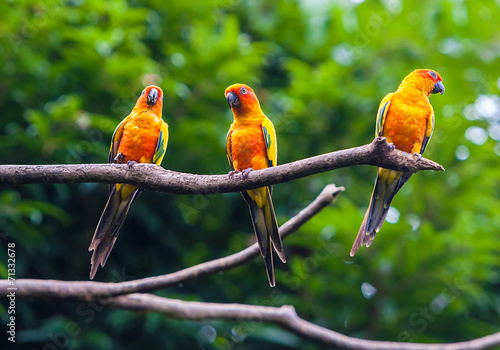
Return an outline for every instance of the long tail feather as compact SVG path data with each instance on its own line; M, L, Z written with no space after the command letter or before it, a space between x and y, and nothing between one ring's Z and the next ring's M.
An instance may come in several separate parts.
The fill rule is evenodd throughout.
M244 198L249 206L250 213L252 218L252 222L262 257L263 256L266 268L270 286L275 286L275 280L273 258L273 246L276 251L281 261L286 262L286 259L281 239L279 233L273 206L270 195L269 189L266 189L266 193L267 199L262 207L259 207L255 201L245 192L242 192Z
M264 207L266 226L268 234L278 256L283 263L286 263L286 258L281 238L278 227L274 209L269 188L267 188L267 201Z
M133 190L127 197L123 198L122 195L123 191L118 191L115 186L111 192L107 203L94 234L92 241L89 247L89 251L93 251L91 259L91 266L90 279L93 279L99 266L103 267L106 262L120 232L122 226L125 220L130 207L132 203L139 193L139 189Z
M367 237L366 231L368 220L370 208L368 208L367 212L366 212L362 223L355 240L350 252L350 257L354 256L357 251L361 246L366 244L368 235Z
M411 174L407 174L395 171L379 168L379 170L369 206L366 213L349 255L354 256L360 246L365 245L369 247L373 241L377 232L381 229L389 210L390 206L395 195L411 176Z

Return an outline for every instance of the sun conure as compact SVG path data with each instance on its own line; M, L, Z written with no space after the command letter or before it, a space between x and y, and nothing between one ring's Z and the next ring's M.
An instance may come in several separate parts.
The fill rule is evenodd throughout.
M377 113L376 136L382 136L397 149L421 157L431 137L434 126L434 112L428 98L430 94L439 93L443 94L445 89L439 74L429 69L417 69L406 76L396 91L385 96L381 102ZM413 174L381 168L378 168L378 174L370 203L350 253L352 257L361 245L370 246L376 234L380 229L385 219L394 196Z
M109 163L126 164L130 167L135 163L151 163L160 164L165 154L168 140L168 125L162 119L163 92L158 86L150 85L143 90L132 111L118 126L113 134L109 156ZM93 279L99 265L104 266L119 234L131 205L143 189L127 184L112 184L110 188L109 198L98 224L89 248L93 253L91 259L91 267L90 278Z
M262 111L258 100L254 92L249 86L242 84L235 84L228 87L225 91L225 96L234 116L234 120L227 135L226 144L226 153L230 164L233 170L230 175L240 171L245 178L249 172L275 166L277 162L277 146L275 129L272 123ZM272 190L271 186L241 192L249 208L257 241L266 266L270 286L275 286L275 280L273 262L273 247L282 262L286 262L286 260L271 198Z

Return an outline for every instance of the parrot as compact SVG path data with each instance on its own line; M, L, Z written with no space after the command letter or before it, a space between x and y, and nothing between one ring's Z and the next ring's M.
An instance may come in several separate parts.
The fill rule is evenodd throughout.
M232 170L229 174L231 178L236 172L241 172L243 177L247 177L249 172L275 166L277 162L277 143L276 134L273 124L263 112L258 99L253 91L249 86L242 84L234 84L225 89L225 97L234 117L234 121L231 125L226 138L226 154ZM260 188L240 192L248 205L253 226L260 251L265 263L270 286L275 287L275 281L273 261L273 248L282 262L286 263L286 258L278 228L277 222L271 197L272 193L272 185Z
M433 109L429 101L429 95L438 93L443 94L445 90L441 76L432 69L416 69L404 78L397 91L386 95L381 102L377 113L376 136L384 136L392 147L405 152L411 153L420 159L433 133L435 119ZM361 245L370 246L376 234L381 228L385 219L394 196L409 179L412 174L383 168L378 168L377 176L370 203L350 253L353 257Z
M153 163L160 165L165 155L168 139L168 125L162 118L163 92L158 86L150 85L143 90L132 111L117 127L113 133L108 162L116 164L126 164L130 167L137 163ZM129 184L111 184L110 189L110 195L104 210L101 216L90 245L89 251L93 251L91 262L90 280L94 278L99 265L104 266L119 234L131 205L143 189Z

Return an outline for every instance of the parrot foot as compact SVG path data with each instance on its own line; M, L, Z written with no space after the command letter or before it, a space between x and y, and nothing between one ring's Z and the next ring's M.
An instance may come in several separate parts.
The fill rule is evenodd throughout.
M417 160L420 160L422 158L422 154L420 153L414 152L413 154L414 158L415 156Z
M125 155L124 154L120 152L120 153L116 154L118 155L114 158L114 162L115 161L120 164L123 163L124 159L125 159Z
M392 151L396 148L394 144L395 143L390 142L392 143L387 144L389 145L389 150Z
M239 173L239 171L235 170L233 170L228 173L228 178L231 179L233 178L235 174Z
M131 169L134 164L137 164L137 162L132 160L129 160L127 163L129 169Z
M245 169L241 172L244 179L247 179L250 172L254 171L254 169L252 168L248 168L246 169Z

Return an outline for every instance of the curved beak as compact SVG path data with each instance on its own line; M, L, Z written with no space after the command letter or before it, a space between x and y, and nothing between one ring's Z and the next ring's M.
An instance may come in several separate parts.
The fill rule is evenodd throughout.
M149 91L147 98L147 104L151 106L152 106L156 105L158 98L159 93L157 89L153 88Z
M227 101L230 108L236 108L240 107L240 101L238 97L235 93L231 92L228 92L226 96Z
M445 88L442 82L443 81L438 81L434 86L434 87L431 93L433 94L438 93L442 94L441 95L445 92Z

